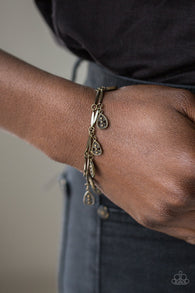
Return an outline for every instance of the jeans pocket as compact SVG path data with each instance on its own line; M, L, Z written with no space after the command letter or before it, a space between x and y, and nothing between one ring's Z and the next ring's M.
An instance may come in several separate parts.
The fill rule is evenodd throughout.
M64 280L65 267L67 240L68 233L69 213L70 202L71 192L70 183L68 178L68 174L66 169L64 169L64 170L60 175L58 179L58 181L63 198L63 216L61 225L62 225L61 239L59 260L58 277L58 291L59 293L64 292L64 284L63 280Z

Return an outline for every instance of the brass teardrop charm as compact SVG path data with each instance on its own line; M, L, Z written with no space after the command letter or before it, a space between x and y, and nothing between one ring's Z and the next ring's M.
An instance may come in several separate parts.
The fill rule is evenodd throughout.
M92 159L90 159L89 164L89 171L92 178L96 177L95 176L95 167L93 162Z
M92 146L91 151L93 155L98 156L102 154L102 149L99 142L96 140L94 140L92 144Z
M106 129L108 126L108 120L106 116L102 113L100 113L97 119L97 124L98 128L102 129Z
M87 190L84 195L83 198L83 203L88 206L94 205L95 203L95 199L94 195Z

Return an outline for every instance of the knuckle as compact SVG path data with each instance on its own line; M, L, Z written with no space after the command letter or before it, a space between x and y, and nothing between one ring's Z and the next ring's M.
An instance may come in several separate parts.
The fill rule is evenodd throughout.
M177 181L172 182L169 187L170 188L166 190L166 199L164 210L171 214L175 211L176 211L186 207L190 205L191 200L194 195L193 194L195 190L195 178L189 179L189 177L180 176L180 178L177 178Z
M171 195L171 199L169 203L169 210L172 209L174 211L178 209L184 208L188 206L190 199L191 196L189 192L183 190L185 189L183 188L181 189L177 192Z

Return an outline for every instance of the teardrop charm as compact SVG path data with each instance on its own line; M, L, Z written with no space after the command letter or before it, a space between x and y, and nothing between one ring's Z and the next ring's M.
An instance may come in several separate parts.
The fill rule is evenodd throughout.
M94 140L92 144L92 146L91 151L93 155L98 156L102 154L102 149L99 142L96 140Z
M95 176L95 167L93 162L92 159L90 159L89 164L89 171L92 178L96 177Z
M102 113L100 113L97 120L97 124L98 128L102 129L106 129L108 126L108 120L106 116Z
M83 203L88 206L94 205L95 203L95 199L94 195L87 190L84 195L83 198Z

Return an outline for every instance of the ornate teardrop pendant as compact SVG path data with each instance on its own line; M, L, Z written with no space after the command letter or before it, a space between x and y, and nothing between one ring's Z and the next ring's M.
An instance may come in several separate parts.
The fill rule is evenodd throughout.
M106 129L108 126L108 120L106 116L102 113L100 113L97 119L97 124L98 128L102 129Z
M83 197L83 203L88 206L94 205L95 203L95 198L93 194L88 191L86 191Z
M92 144L92 146L91 151L94 156L98 156L102 154L102 149L100 143L96 140L94 140Z

